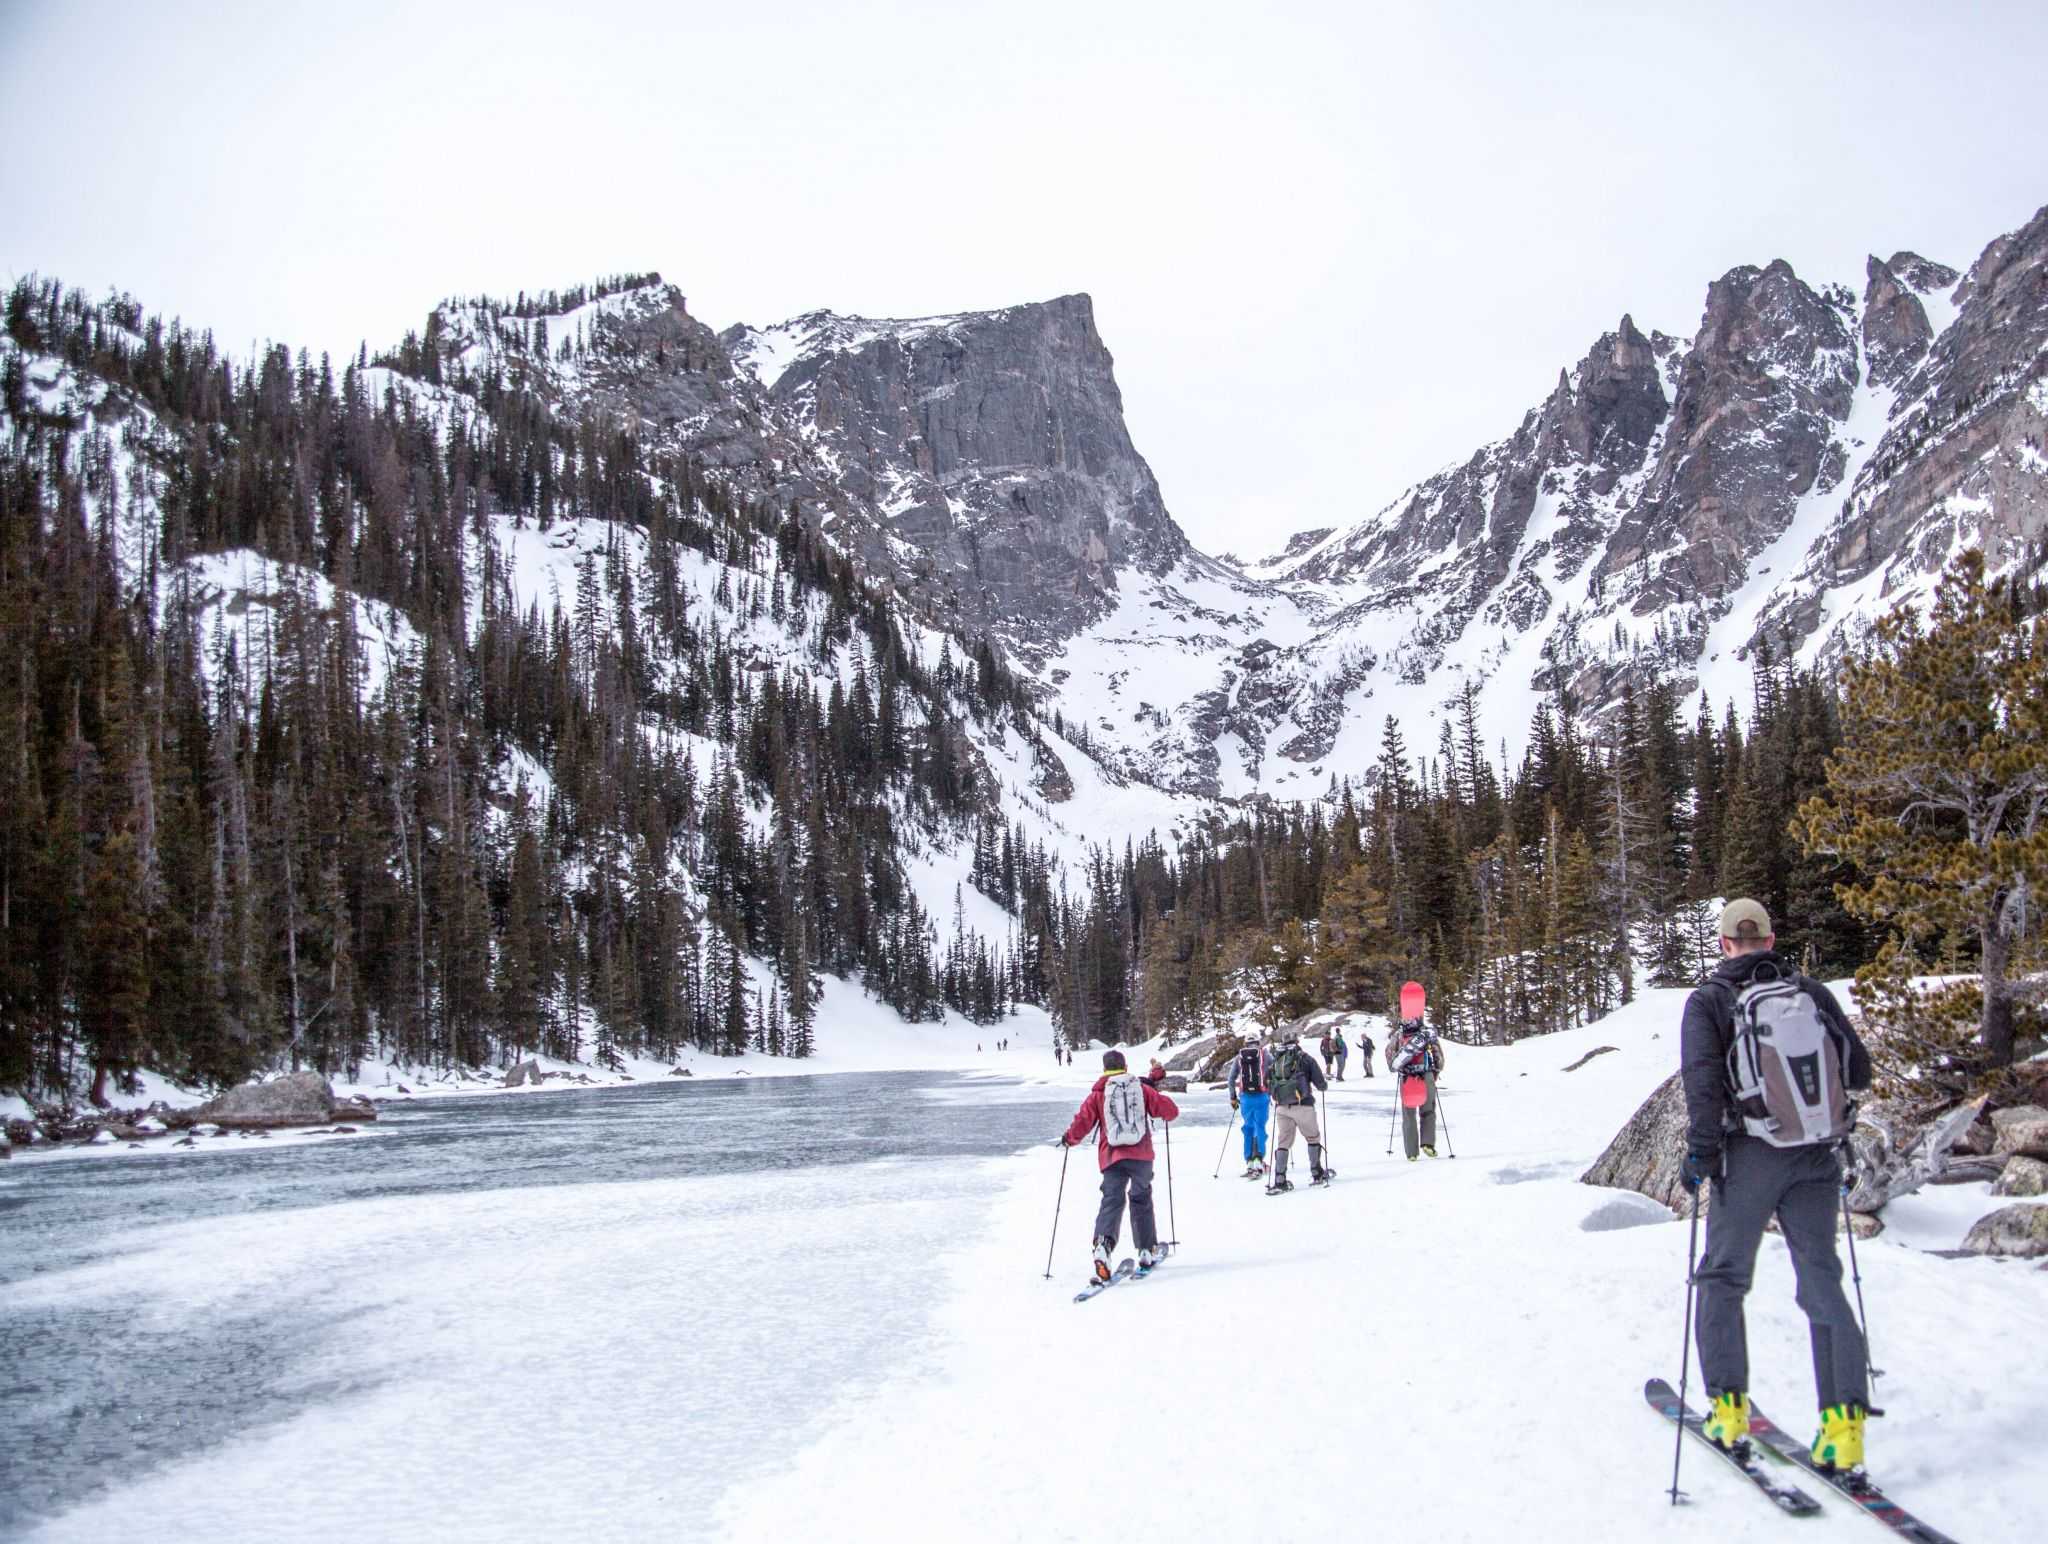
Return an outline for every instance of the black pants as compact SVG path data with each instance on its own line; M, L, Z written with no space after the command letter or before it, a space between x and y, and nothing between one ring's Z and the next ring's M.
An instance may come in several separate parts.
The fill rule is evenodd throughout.
M1095 1228L1095 1237L1107 1240L1112 1248L1119 1239L1127 1189L1133 1238L1139 1249L1153 1249L1158 1243L1152 1193L1153 1160L1128 1158L1114 1162L1101 1173L1102 1200Z
M1704 1257L1698 1271L1697 1346L1710 1394L1750 1388L1743 1302L1752 1282L1756 1255L1768 1220L1775 1214L1791 1254L1796 1283L1796 1301L1808 1318L1819 1406L1868 1401L1866 1353L1858 1324L1841 1284L1841 1265L1835 1244L1841 1177L1840 1161L1831 1146L1779 1148L1740 1133L1728 1138L1724 1176L1714 1182Z

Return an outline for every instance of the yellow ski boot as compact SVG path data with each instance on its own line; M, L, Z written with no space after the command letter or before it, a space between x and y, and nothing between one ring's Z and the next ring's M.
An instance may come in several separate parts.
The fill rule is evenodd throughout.
M1821 1428L1812 1445L1811 1452L1815 1463L1821 1467L1844 1471L1860 1468L1864 1461L1865 1409L1855 1403L1825 1407L1821 1412Z
M1730 1391L1717 1395L1703 1425L1703 1434L1718 1446L1731 1451L1747 1441L1750 1430L1750 1402L1746 1393Z

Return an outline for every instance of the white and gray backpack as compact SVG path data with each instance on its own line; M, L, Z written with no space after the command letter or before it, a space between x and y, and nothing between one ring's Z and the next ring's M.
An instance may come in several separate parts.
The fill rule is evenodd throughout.
M1780 1148L1836 1142L1849 1133L1854 1113L1848 1092L1848 1045L1798 978L1774 974L1757 976L1736 993L1733 1033L1727 1063L1736 1112L1746 1132Z
M1146 1110L1143 1085L1135 1076L1126 1073L1110 1078L1104 1089L1102 1123L1109 1147L1129 1147L1139 1145L1149 1137L1150 1128Z

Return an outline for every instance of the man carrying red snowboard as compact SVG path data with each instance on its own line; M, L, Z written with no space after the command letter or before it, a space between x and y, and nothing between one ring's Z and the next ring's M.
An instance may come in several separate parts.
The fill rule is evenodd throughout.
M1400 989L1400 1027L1387 1043L1385 1055L1400 1092L1403 1141L1407 1159L1415 1162L1419 1153L1436 1158L1437 1093L1435 1081L1444 1064L1444 1048L1438 1036L1424 1024L1425 994L1420 982L1409 981Z

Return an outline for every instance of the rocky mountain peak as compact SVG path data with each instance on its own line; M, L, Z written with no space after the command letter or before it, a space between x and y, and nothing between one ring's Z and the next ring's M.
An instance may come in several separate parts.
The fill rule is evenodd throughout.
M1647 489L1602 557L1596 580L1620 580L1633 594L1637 614L1725 595L1746 575L1748 557L1787 528L1800 497L1839 480L1844 469L1833 428L1847 417L1858 379L1856 344L1840 305L1807 286L1782 258L1765 267L1739 266L1710 284L1701 326L1679 370L1669 429Z
M1900 250L1892 255L1884 265L1901 282L1922 295L1952 289L1961 277L1956 270L1907 250Z
M795 427L830 467L837 492L876 516L871 531L841 534L864 545L875 561L900 568L905 545L918 555L909 565L917 582L938 587L956 613L971 624L993 626L1026 655L1108 608L1123 569L1162 573L1192 550L1166 510L1155 480L1128 435L1110 353L1098 334L1090 296L1072 294L1000 310L904 320L879 320L816 312L767 329L730 328L720 340L765 389L771 410Z
M1924 357L1935 332L1916 290L1900 279L1895 268L1872 255L1867 260L1862 333L1869 380L1881 386L1896 386Z

